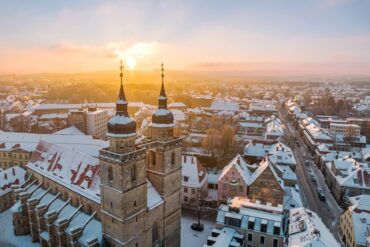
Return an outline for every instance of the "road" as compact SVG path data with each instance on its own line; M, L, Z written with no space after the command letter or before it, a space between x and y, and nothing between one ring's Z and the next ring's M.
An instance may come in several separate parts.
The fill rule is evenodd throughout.
M279 116L282 122L285 126L285 134L288 139L296 138L301 146L297 146L296 143L290 145L297 161L296 174L298 178L298 183L301 193L303 202L307 208L317 213L336 238L340 241L340 238L338 233L339 221L339 217L343 210L338 205L327 186L324 178L321 172L314 164L314 160L313 158L304 144L298 132L288 121L285 115L281 112L279 112ZM317 188L321 188L324 192L327 201L321 201L318 196ZM317 182L313 182L309 174L309 169L312 169ZM305 165L305 160L309 160L312 165Z

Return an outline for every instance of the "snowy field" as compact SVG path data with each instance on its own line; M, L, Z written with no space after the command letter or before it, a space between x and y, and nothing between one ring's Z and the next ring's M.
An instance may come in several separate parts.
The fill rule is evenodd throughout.
M12 216L10 210L8 210L0 214L0 246L3 247L38 247L40 243L32 243L31 237L30 235L20 236L15 236L14 233L12 223Z
M213 221L206 219L202 219L201 221L204 225L204 231L200 232L195 231L190 228L191 225L194 221L192 216L184 215L183 213L181 220L181 247L201 247L206 243L208 236L210 236L211 232L214 227L215 223Z

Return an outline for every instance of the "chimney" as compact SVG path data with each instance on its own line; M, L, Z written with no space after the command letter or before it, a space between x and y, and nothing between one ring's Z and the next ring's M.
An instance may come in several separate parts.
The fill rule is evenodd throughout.
M15 173L15 168L13 166L12 171L13 176L17 175Z
M7 173L4 173L4 179L7 180Z

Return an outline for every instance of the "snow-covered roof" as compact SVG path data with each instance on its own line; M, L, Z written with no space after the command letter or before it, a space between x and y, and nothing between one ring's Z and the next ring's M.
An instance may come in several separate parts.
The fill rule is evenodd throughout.
M26 171L22 168L18 166L14 166L4 170L0 171L0 195L10 190L12 185L20 185L24 183L25 181Z
M251 172L248 168L247 165L248 165L244 160L238 153L236 156L229 164L224 167L218 179L220 182L223 178L229 171L232 167L236 167L235 168L239 173L243 179L246 184L248 185L250 180Z
M236 102L232 102L221 100L214 100L211 105L210 108L210 110L215 111L231 111L235 112L239 110L239 104Z
M169 106L167 107L172 108L181 107L182 108L186 108L186 105L184 103L180 102L173 102L167 105Z
M294 208L303 207L303 203L300 195L299 192L297 192L295 188L291 187L285 187L285 192L284 196L283 205L284 210L289 210L292 208Z
M58 119L68 119L68 114L66 113L51 113L49 114L44 114L39 117L39 120L43 120Z
M269 155L269 159L272 163L277 164L281 164L296 165L297 163L295 159L294 155L290 147L281 142L278 142L278 143L271 145L268 155Z
M68 127L53 133L55 135L85 135L84 133L79 130L79 129L74 126L69 126L71 127Z
M156 207L160 205L164 202L161 196L160 195L149 180L147 178L147 208L150 209L156 208Z
M302 246L318 247L325 246L336 247L340 247L340 244L337 242L332 234L322 221L320 217L314 212L308 209L302 207L300 208L294 208L290 209L289 216L290 225L289 226L288 236L289 247Z
M101 201L100 194L100 177L99 175L100 171L99 160L89 155L54 144L48 143L44 141L40 141L32 155L27 167L33 171L38 173L60 184L89 199L98 203Z
M281 171L283 180L292 180L297 181L297 177L295 173L290 167L291 166L285 165L275 165L275 168L280 170Z
M305 129L310 136L316 140L332 140L332 139L328 134L324 133L322 129L319 127L313 124L310 124L306 126Z
M174 119L175 123L177 121L185 121L186 117L185 113L181 110L175 109L171 109L172 114L173 114Z
M182 158L182 186L199 188L203 186L203 185L207 180L207 174L206 170L199 162L195 156L183 155Z
M281 187L283 189L282 181L278 176L275 170L267 159L265 159L259 164L258 168L253 171L248 168L249 164L246 163L242 157L238 154L237 154L235 158L227 165L224 167L218 180L221 181L226 174L233 168L238 172L243 179L245 184L249 186L249 185L253 184L260 175L268 168L270 169Z
M358 188L366 189L370 189L370 181L368 178L370 175L370 169L367 163L362 163L358 162L352 158L345 157L343 158L335 159L334 161L324 164L327 166L330 173L335 179L340 186ZM333 170L337 170L335 174Z
M255 143L254 141L250 141L245 147L244 151L244 155L249 156L258 157L262 157L266 156L270 147L270 145L268 145L261 143Z
M254 231L260 231L261 224L266 224L266 234L274 234L274 227L277 226L280 228L279 235L283 236L284 233L282 225L283 223L283 206L279 204L278 206L274 206L270 203L264 204L257 200L258 201L253 202L246 198L242 197L234 197L228 201L228 205L222 204L219 208L216 220L217 224L225 224L225 217L241 219L241 229L247 229L249 219L254 221ZM238 209L237 211L231 209Z
M51 143L57 144L61 146L65 147L97 157L99 156L99 149L105 148L109 146L109 142L97 139L93 139L93 136L81 135L66 135L44 134L27 133L15 132L8 132L0 131L0 144L5 143L6 147L10 148L19 143L21 148L28 151L34 151L41 140Z
M208 239L207 243L202 246L205 247L223 247L228 246L237 247L241 247L240 241L237 241L236 238L239 239L243 239L243 235L239 234L234 228L224 226L222 229L213 229L212 232L211 236L208 237ZM208 242L210 243L208 246Z

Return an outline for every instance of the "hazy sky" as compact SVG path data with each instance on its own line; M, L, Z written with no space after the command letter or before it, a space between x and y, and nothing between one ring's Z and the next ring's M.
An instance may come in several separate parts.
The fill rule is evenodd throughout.
M16 0L6 1L0 0L0 73L61 72L72 72L116 69L119 58L123 58L130 68L147 69L158 67L162 60L168 69L195 70L244 71L252 75L326 75L363 74L370 75L370 0L283 0L219 1L215 0L183 1L143 1L47 0Z

